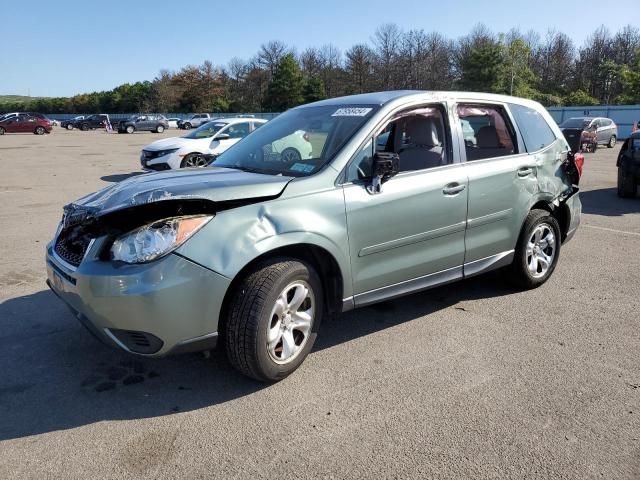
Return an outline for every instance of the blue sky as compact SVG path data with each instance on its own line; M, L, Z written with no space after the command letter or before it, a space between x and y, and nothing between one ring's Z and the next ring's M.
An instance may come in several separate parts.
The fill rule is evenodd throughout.
M233 57L249 58L256 53L261 43L277 38L301 51L308 46L318 46L331 42L344 51L355 43L368 42L378 25L392 21L404 29L417 28L440 32L453 39L465 35L480 21L498 33L517 26L524 31L532 29L544 34L550 27L563 31L573 38L578 45L602 23L613 32L629 23L630 17L621 13L632 4L628 2L538 0L534 2L464 0L456 1L404 0L400 1L378 0L355 1L341 0L301 1L236 0L229 2L204 1L160 1L35 0L31 1L10 1L3 5L0 32L3 41L0 56L0 93L41 96L65 96L86 92L110 89L122 83L151 79L163 68L176 69L188 64L198 64L208 59L217 64L224 64ZM593 12L600 15L587 15L583 12Z

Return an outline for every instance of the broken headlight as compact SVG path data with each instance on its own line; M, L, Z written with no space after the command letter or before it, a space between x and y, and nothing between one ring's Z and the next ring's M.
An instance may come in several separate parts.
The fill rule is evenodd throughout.
M119 237L115 240L111 248L111 259L132 264L149 262L165 255L177 248L207 223L213 216L195 216L179 217L164 219L148 224Z

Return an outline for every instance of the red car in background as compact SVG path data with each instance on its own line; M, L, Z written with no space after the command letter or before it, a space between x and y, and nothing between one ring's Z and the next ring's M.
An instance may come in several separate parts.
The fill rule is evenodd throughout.
M38 135L42 135L46 133L50 133L52 129L52 125L49 120L28 114L20 113L20 114L8 117L9 118L0 119L0 135L7 133L33 133Z

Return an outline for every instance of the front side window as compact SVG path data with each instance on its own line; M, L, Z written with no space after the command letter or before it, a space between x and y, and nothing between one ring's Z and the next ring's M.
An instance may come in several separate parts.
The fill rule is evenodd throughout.
M471 161L505 156L517 153L514 130L503 108L497 105L463 104L456 107L463 134L467 161Z
M196 129L192 130L187 134L183 136L183 138L192 139L209 138L213 136L217 133L223 128L228 125L226 123L214 122L209 122L204 124Z
M533 109L521 105L511 104L510 107L521 134L524 141L525 147L528 152L534 152L544 149L556 140L556 136L540 113Z
M576 117L565 120L560 126L562 128L587 128L591 121L591 119L587 119L580 117Z
M274 175L307 176L317 172L333 159L338 152L380 107L376 105L327 105L300 107L288 111L270 121L244 140L235 144L216 159L212 165Z
M375 143L370 142L365 145L352 161L347 171L347 181L352 181L368 179L371 175L374 143L376 152L386 152L397 153L399 157L399 172L423 170L440 166L450 163L450 155L448 151L449 143L444 120L444 110L439 106L425 106L400 112L395 115L391 119L375 137Z
M229 136L231 138L243 138L248 135L250 131L248 122L239 123L230 125L229 128L225 131Z

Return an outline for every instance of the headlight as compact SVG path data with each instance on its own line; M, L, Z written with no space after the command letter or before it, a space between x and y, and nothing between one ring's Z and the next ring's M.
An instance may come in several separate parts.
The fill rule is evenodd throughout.
M117 238L111 248L111 260L126 262L131 264L148 262L164 256L177 248L213 218L212 216L188 216L163 219L139 228Z
M159 157L167 155L175 152L179 150L179 148L172 148L174 149L169 149L156 152L156 157Z

